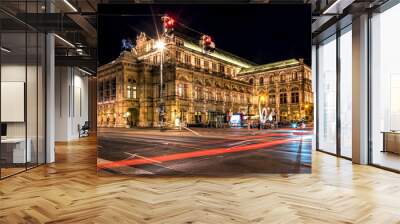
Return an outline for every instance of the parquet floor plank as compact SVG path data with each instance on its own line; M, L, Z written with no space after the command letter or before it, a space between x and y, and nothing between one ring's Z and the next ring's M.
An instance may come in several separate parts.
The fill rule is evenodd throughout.
M348 161L318 152L313 152L313 173L292 175L267 174L248 175L222 178L198 177L162 177L158 178L117 176L97 176L95 165L96 161L96 139L91 137L68 143L57 144L57 163L39 167L22 174L0 181L0 224L7 223L149 223L187 223L350 223L400 223L400 175L372 167L355 165Z

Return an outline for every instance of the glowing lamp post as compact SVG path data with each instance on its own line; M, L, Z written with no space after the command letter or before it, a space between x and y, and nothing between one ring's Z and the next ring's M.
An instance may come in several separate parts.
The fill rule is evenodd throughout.
M259 116L260 124L264 122L265 121L263 115L263 108L262 110L261 105L264 101L265 103L265 96L260 96L259 99L258 108L259 106Z
M156 42L154 46L159 52L160 50L160 128L162 129L164 126L164 117L165 111L164 111L163 92L163 68L164 56L165 42L161 39L157 41Z

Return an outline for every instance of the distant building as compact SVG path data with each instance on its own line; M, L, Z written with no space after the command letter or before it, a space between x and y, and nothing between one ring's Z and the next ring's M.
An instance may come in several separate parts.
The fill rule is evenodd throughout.
M165 108L165 122L172 127L176 120L189 124L205 124L214 125L228 121L233 114L238 114L258 116L264 111L269 114L269 119L274 119L278 121L303 119L312 121L313 96L311 85L311 69L300 60L293 59L262 65L256 64L224 51L218 49L211 53L205 53L198 44L182 36L177 35L167 39L164 51L163 76L163 96ZM155 40L142 33L136 38L136 46L131 52L125 51L115 60L98 68L98 127L155 127L160 125L160 68L161 54L159 50L155 49Z

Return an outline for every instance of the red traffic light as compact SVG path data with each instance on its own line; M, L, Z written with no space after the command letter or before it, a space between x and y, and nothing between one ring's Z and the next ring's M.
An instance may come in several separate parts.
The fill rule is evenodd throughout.
M166 29L170 29L174 27L173 26L175 25L175 20L172 18L168 16L165 16L161 19L163 19L163 24Z
M203 35L202 38L204 46L205 45L210 45L212 42L212 38L211 37L207 35Z
M211 44L211 41L212 43L211 37L207 36L204 38L204 42L207 44Z
M215 44L210 36L206 35L203 35L200 40L200 46L202 46L203 50L207 52L213 52L215 49Z
M168 22L166 22L168 26L173 26L175 21L171 18L168 20L166 21Z

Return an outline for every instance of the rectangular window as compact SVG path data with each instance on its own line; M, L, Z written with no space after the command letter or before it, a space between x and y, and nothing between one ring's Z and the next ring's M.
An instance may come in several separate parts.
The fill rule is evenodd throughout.
M337 116L336 111L336 95L337 97L336 88L336 77L337 73L336 68L336 36L333 36L326 41L320 44L318 51L318 60L317 64L318 68L318 93L317 91L318 98L318 130L318 149L332 153L336 153L337 144L336 140L337 136L336 120Z
M342 34L340 38L340 102L340 125L341 145L340 149L343 156L351 158L352 156L352 34L350 30Z
M15 174L37 166L45 162L45 154L46 150L45 145L46 138L45 127L45 94L46 68L44 67L47 55L45 51L46 39L45 34L37 32L33 29L24 26L12 25L9 30L5 26L0 29L0 43L1 47L0 54L1 83L0 87L1 93L0 105L2 134L2 139L0 149L0 178ZM80 78L79 72L74 68L60 68L56 67L55 73L58 74L60 69L64 70L73 79L71 85L66 85L71 97L72 93L76 96L71 98L70 103L67 94L56 94L56 103L54 106L58 112L54 114L55 117L70 116L71 114L62 112L61 107L66 102L71 104L74 112L78 117L81 110L81 97L82 89L78 87L77 82ZM22 9L26 7L29 13L36 13L41 4L32 2L28 3L20 1L16 6ZM61 88L63 82L60 76L56 75L54 80L55 88ZM3 136L9 138L13 143L9 144L4 142ZM2 8L4 0L0 2L0 8ZM76 129L70 130L75 134ZM8 3L4 3L5 7Z
M195 66L198 68L200 68L200 59L196 57L195 58Z
M199 88L197 87L195 87L195 89L193 93L193 98L196 100L200 99L199 98Z
M182 61L181 56L182 56L180 51L176 51L176 61L181 62Z
M280 96L280 104L287 104L287 94L285 93L281 93Z
M205 60L204 60L203 64L204 62L204 68L205 70L209 70L209 62Z
M184 98L184 84L180 83L178 85L177 91L177 95L182 98L183 96Z
M127 95L129 99L136 99L137 96L136 87L137 89L136 85L130 85L130 83L127 87Z
M191 56L187 54L185 54L185 63L187 64L191 64Z
M293 92L295 93L291 93L291 102L294 103L299 103L299 93L297 92Z
M219 90L217 93L217 98L216 96L217 100L218 101L222 101L222 94Z
M105 87L104 95L105 101L108 101L109 100L110 92L110 81L106 81L105 84L104 89Z
M297 72L294 72L293 75L293 80L297 80L298 78Z
M112 99L115 99L116 93L116 78L113 78L111 82L111 95Z
M400 129L400 65L399 61L400 43L400 33L398 28L400 19L400 4L398 4L378 14L374 14L371 20L371 39L372 43L371 50L371 67L372 67L370 84L371 88L370 109L371 123L370 128L372 144L372 163L400 171L400 137L399 133Z
M274 77L271 75L269 78L269 83L272 84L274 83Z
M223 64L219 64L219 72L221 73L225 73L225 68Z
M225 102L230 102L230 96L228 92L225 94L225 100L224 98Z
M182 40L176 39L175 42L177 46L183 46L184 44Z
M286 75L281 75L280 77L280 81L283 82L287 81L286 80Z
M217 71L217 67L216 63L212 63L212 70L216 72Z

